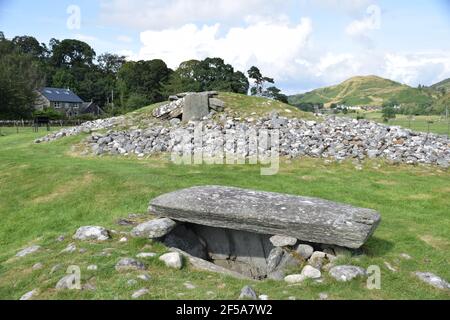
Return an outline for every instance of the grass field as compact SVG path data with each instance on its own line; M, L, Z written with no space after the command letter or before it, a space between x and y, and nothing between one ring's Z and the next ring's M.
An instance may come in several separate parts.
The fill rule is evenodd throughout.
M356 171L352 163L327 164L322 160L303 159L292 162L282 162L279 175L262 177L258 166L176 166L160 156L142 160L108 157L97 158L76 156L71 147L83 137L69 137L53 143L36 145L32 141L46 132L33 133L29 131L17 134L9 134L0 138L0 299L17 299L27 291L39 289L38 299L129 299L136 289L148 288L151 292L142 299L236 299L242 287L249 284L260 294L267 294L272 299L318 299L319 293L326 292L331 299L450 299L449 293L429 286L419 281L411 273L415 271L430 271L450 281L449 261L450 257L450 173L433 167L392 166L377 162L366 162L362 171ZM141 251L164 253L167 249L162 245L144 240L131 239L124 243L117 241L123 236L118 234L105 243L77 243L77 247L87 249L85 253L60 253L72 241L71 237L77 228L84 225L99 225L118 231L129 231L130 227L116 225L116 220L131 213L145 213L150 200L158 195L181 188L205 184L225 185L324 198L378 210L382 216L382 223L374 235L363 248L363 254L343 262L362 266L379 265L382 272L382 290L367 290L363 278L347 283L337 283L325 274L323 283L305 282L299 285L289 285L283 282L268 281L258 282L241 280L192 270L187 266L179 271L168 270L156 257L145 261L152 280L131 285L126 284L129 279L136 279L136 273L119 274L113 268L120 257L133 257ZM82 282L95 285L96 291L56 291L54 287L69 265L79 265L82 272ZM39 252L19 259L14 257L19 249L38 243L42 248ZM60 263L63 268L50 275L50 268ZM98 271L86 271L89 264L98 264ZM192 290L186 289L184 284L187 280L197 287ZM39 262L43 264L43 269L33 271L32 266ZM396 268L397 272L389 271L385 265L386 261ZM60 243L54 239L60 235L65 235L67 239ZM401 253L410 254L412 260L401 259ZM105 249L110 250L111 256L98 255Z
M390 119L388 123L384 122L381 112L363 112L358 113L350 113L346 115L355 118L363 115L365 119L375 121L381 123L395 126L399 126L410 129L414 131L435 133L437 134L446 135L450 134L450 119L448 120L442 117L437 115L421 116L414 116L410 119L407 115L396 115L396 119Z

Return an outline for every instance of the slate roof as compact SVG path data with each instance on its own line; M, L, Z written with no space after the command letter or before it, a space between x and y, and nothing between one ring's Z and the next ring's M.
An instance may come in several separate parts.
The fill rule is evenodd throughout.
M49 100L49 101L54 102L62 102L79 103L83 103L83 100L70 90L69 89L44 87L44 88L39 89L39 92Z

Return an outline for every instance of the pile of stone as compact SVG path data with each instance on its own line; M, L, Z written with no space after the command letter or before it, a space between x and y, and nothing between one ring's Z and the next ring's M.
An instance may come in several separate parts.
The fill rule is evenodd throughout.
M193 133L198 123L193 121L183 123L179 121L164 125L156 125L147 129L142 129L123 131L111 131L106 134L94 134L87 141L92 152L97 155L105 154L136 155L142 157L162 152L171 152L181 156L189 149L192 153L201 151L206 158L228 153L246 157L250 156L249 152L251 141L248 136L242 141L232 144L226 144L223 138L227 132L236 133L263 132L267 130L277 129L280 137L279 155L294 158L306 156L328 158L336 160L352 159L361 160L368 158L382 158L394 163L419 164L434 164L447 168L450 162L450 141L447 137L433 134L420 133L394 126L387 126L365 120L353 120L348 118L330 117L325 118L323 122L307 121L299 119L280 117L276 113L256 119L252 118L241 119L230 117L224 112L218 121L213 120L210 115L203 118L203 125L202 143L200 147L194 144ZM270 156L269 147L264 145L258 145L258 155ZM190 140L186 142L187 134L192 134Z
M209 92L193 93L182 93L169 97L169 103L163 105L157 108L153 112L153 117L164 120L168 120L182 116L183 121L196 121L201 120L210 113L211 109L221 113L224 109L224 102L216 97L219 94L215 91L207 91Z
M310 278L313 271L320 278L321 270L329 270L340 277L342 272L333 268L337 255L353 253L350 249L359 249L373 233L380 221L380 215L373 210L356 207L315 198L305 197L219 186L204 186L181 190L160 196L150 203L149 212L162 218L150 221L137 226L132 232L133 236L160 240L167 246L184 255L202 269L257 279L285 279L287 269L307 265L302 277L295 280ZM292 277L285 280L293 283Z
M79 126L69 128L65 128L57 132L48 135L42 138L36 139L35 143L49 142L57 140L65 137L77 135L83 133L90 133L94 131L102 130L111 128L116 127L124 122L125 117L121 116L122 117L116 117L104 119L100 119L93 121L84 122Z

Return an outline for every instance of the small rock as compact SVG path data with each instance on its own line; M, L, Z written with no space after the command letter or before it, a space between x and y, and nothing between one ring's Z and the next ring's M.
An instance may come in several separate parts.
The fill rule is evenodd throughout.
M73 237L73 239L86 241L87 240L106 241L106 240L110 239L109 232L105 228L97 226L83 226L78 229Z
M118 271L126 271L141 270L145 270L145 265L141 262L131 258L123 258L116 264L115 269Z
M143 237L153 239L161 238L169 233L175 228L176 224L173 220L167 218L158 219L149 221L141 224L134 228L130 233L135 237Z
M386 267L387 268L392 272L397 272L397 269L392 266L389 262L385 261L384 262L384 263Z
M192 290L196 288L197 287L192 284L193 283L188 282L185 282L184 285L186 289Z
M61 253L72 253L76 251L77 249L76 245L74 244L76 243L72 243L70 244L69 244L66 248L61 251Z
M62 269L63 265L62 267L62 264L59 264L55 265L51 268L50 273L51 274L55 273L56 272L61 269Z
M269 296L267 295L261 295L257 298L260 298L258 299L264 301L269 300Z
M297 298L293 296L289 296L291 297L288 297L288 300L294 301L298 299Z
M83 248L81 248L77 251L82 254L83 254L87 252L87 249Z
M446 281L438 276L432 273L428 272L414 272L415 276L419 278L422 281L436 288L441 289L450 289L450 284Z
M87 270L92 271L97 271L98 269L97 265L89 265L87 268Z
M182 267L182 256L177 252L172 252L163 255L158 259L162 261L166 264L167 267L178 269L181 269Z
M123 237L118 241L122 243L123 243L128 241L129 240L125 237Z
M60 235L56 240L58 242L63 242L65 240L65 236L64 235Z
M328 300L329 297L327 293L319 293L319 299L322 300Z
M257 300L257 296L255 292L252 287L249 286L245 286L241 291L239 298L240 299L253 300Z
M294 246L297 242L298 241L297 239L292 237L279 235L275 235L270 238L271 243L276 247Z
M351 280L359 276L365 276L366 272L363 268L355 266L347 265L344 265L340 266L336 266L330 269L329 273L331 277L332 277L338 281L341 281L346 282Z
M301 273L301 275L305 278L315 279L319 279L321 276L321 271L309 265L306 265L303 269Z
M96 290L96 286L94 284L90 283L87 283L82 286L82 290L87 291L94 291Z
M300 256L306 260L310 258L314 252L314 250L312 246L305 244L301 244L297 247L296 251Z
M405 253L401 253L400 256L402 258L407 260L411 260L412 258L411 256Z
M293 284L302 282L306 279L304 275L300 274L292 274L294 275L289 275L284 278L284 280L285 282Z
M147 289L142 289L135 291L132 295L132 297L133 299L137 299L145 295L149 294L149 290Z
M148 274L141 274L137 276L137 278L143 281L149 281L151 280L151 276Z
M39 262L39 263L34 264L32 268L33 271L34 269L34 271L42 269L44 267L42 263Z
M117 224L121 226L131 226L136 224L136 223L128 219L120 218L122 219L117 220Z
M336 260L336 258L334 255L328 254L324 252L318 251L317 251L313 253L308 262L308 264L319 270L321 269L323 265L327 264L329 262Z
M135 256L138 258L152 258L158 255L155 253L146 253L142 252L144 253L140 253Z
M34 296L38 295L39 292L38 289L35 289L26 293L22 296L21 297L19 300L29 300L33 298Z
M16 254L16 257L23 257L36 252L42 248L38 245L34 245L29 247L28 247L20 251Z

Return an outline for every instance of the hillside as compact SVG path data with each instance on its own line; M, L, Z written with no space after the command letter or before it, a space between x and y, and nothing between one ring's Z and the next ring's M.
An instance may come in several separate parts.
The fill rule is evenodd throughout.
M429 87L435 90L441 90L439 89L443 88L447 91L445 92L450 92L450 78L449 78L435 84Z
M289 97L290 104L309 103L322 103L328 106L333 103L351 105L371 105L380 106L387 101L395 101L401 104L414 105L428 103L432 102L434 98L430 92L410 87L391 80L386 79L376 76L357 76L349 79L337 85L318 89L304 94L295 95Z

